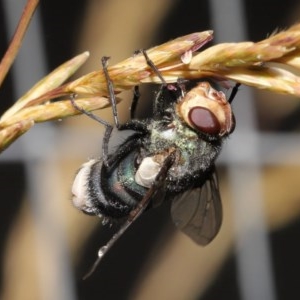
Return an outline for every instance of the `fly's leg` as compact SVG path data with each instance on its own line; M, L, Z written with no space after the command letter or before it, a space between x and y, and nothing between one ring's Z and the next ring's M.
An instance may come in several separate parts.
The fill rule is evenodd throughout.
M168 84L163 77L162 73L160 71L149 57L146 51L142 49L143 50L139 50L140 54L141 52L145 58L147 64L152 70L156 76L160 79L162 83L158 92L155 98L154 107L153 113L154 117L160 118L160 116L164 113L166 106L166 102L164 97L162 97L163 93L167 91L171 97L171 99L177 99L178 95L176 93L177 89L179 89L183 95L184 93L184 87L183 80L178 80L177 84Z
M107 66L107 62L109 59L109 57L104 56L101 60L104 74L106 79L107 85L107 89L109 94L109 98L110 100L113 112L114 122L116 127L119 129L120 125L118 115L117 107L116 102L116 98L114 90L113 83L108 73Z
M139 53L143 54L148 65L153 71L160 79L162 82L162 86L167 86L167 84L163 77L161 73L149 57L146 51L142 49L143 50L138 50L133 54L136 55ZM131 106L130 111L131 120L135 118L135 114L138 101L140 97L139 86L135 86L134 89L134 94ZM161 93L160 91L159 94Z
M149 57L147 53L144 49L143 49L139 51L143 54L148 65L154 72L159 78L161 81L163 86L167 86L167 82L166 82L158 68L157 68L153 62Z
M89 111L87 111L81 107L78 106L75 101L75 96L76 95L72 94L70 100L74 108L84 114L96 121L105 126L105 131L103 139L102 148L102 153L103 161L106 166L108 166L108 148L109 142L111 135L112 129L113 131L113 126L98 116Z
M236 83L232 90L230 95L228 99L228 102L231 103L235 97L241 84L240 83Z
M133 93L133 97L131 106L130 111L130 116L131 120L135 118L135 114L139 98L140 98L140 95L139 86L135 86L134 89Z
M147 192L143 198L139 203L135 209L131 211L127 220L121 227L118 232L114 234L112 238L108 242L108 243L100 248L98 252L98 257L91 269L84 277L83 279L88 278L95 270L101 261L104 256L122 235L130 226L143 212L147 207L149 203L161 185L161 184L166 176L168 171L171 167L175 160L176 156L175 149L165 160L161 168L154 181L152 186Z
M103 139L102 148L102 152L103 162L106 167L108 167L108 151L109 143L111 135L113 128L113 126L98 116L78 106L75 101L75 95L73 94L70 99L72 104L74 108L96 121L105 126L105 131ZM101 60L104 74L107 82L107 88L109 95L110 102L112 107L115 126L116 126L119 130L120 126L118 115L116 104L116 99L115 95L112 81L109 76L107 68L107 62L109 58L110 57L103 57Z

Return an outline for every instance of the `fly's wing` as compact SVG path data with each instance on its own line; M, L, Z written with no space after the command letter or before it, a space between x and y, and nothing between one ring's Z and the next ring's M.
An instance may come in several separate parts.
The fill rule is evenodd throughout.
M191 238L198 244L203 245L210 243L217 234L220 228L222 221L222 207L218 185L218 180L215 171L214 171L201 187L195 187L185 192L172 200L171 213L174 222L177 227Z

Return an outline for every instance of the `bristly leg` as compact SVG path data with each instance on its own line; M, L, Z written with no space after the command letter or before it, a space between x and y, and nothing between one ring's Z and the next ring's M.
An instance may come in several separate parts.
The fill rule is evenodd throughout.
M109 59L109 57L103 56L101 60L104 74L106 79L107 84L107 88L109 95L109 99L110 99L113 112L113 114L115 125L118 129L120 127L120 123L119 121L117 108L116 103L116 99L114 90L113 83L108 73L107 67L107 63Z
M231 103L235 97L241 84L240 83L236 83L232 90L230 95L228 99L228 102Z
M71 95L71 102L74 108L91 118L105 126L105 130L102 147L102 154L104 165L109 168L108 159L108 152L109 142L113 128L113 126L98 116L78 106L75 101L75 94ZM102 63L103 70L107 83L107 88L109 95L110 102L112 107L115 126L119 129L120 128L120 124L118 116L117 108L116 103L116 99L115 95L112 81L109 76L107 68L107 62L109 58L110 57L102 57L101 61Z
M129 217L121 227L118 232L114 234L112 238L108 242L108 243L100 248L98 252L98 257L91 269L83 278L84 280L88 278L95 270L101 261L104 256L122 235L130 226L143 212L147 207L163 181L162 178L166 177L167 173L175 161L176 152L175 150L164 160L163 164L154 181L151 188L147 192L143 198L138 204L136 208L130 212Z
M133 97L131 106L130 111L130 116L131 120L135 118L136 109L137 107L138 101L140 97L140 95L139 86L135 86L134 89L133 93Z
M108 166L108 148L109 142L113 128L113 126L98 116L89 111L87 111L81 107L78 106L75 101L75 96L73 93L70 98L71 103L75 109L86 115L92 119L96 121L105 126L105 131L102 146L102 153L103 161L106 166Z
M167 82L166 82L158 68L157 68L153 62L149 57L147 53L144 49L143 49L139 51L143 54L148 65L154 72L159 78L161 81L163 85L163 86L167 86Z

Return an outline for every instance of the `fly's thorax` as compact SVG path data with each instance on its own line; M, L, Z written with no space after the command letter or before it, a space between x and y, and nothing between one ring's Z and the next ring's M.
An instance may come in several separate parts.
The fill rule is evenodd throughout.
M211 143L203 140L199 140L191 147L175 147L176 155L175 161L169 170L165 179L167 191L172 193L176 192L177 193L184 191L190 183L192 185L195 180L201 179L208 172L219 153L221 148L219 143ZM147 188L150 188L154 182L158 174L161 169L166 158L170 155L170 151L175 149L171 147L171 150L166 149L161 152L157 152L145 157L139 159L140 163L137 168L135 179L136 183Z
M153 125L147 146L147 150L141 152L135 179L137 183L149 188L155 179L164 161L168 156L171 149L176 151L177 155L174 163L168 172L166 180L168 188L173 191L176 184L179 192L181 186L185 186L187 181L192 181L194 177L199 177L207 171L218 156L221 148L221 139L210 141L202 139L194 130L190 128L179 119L175 117L168 128L161 129L163 127Z
M175 113L174 113L170 122L166 126L164 121L154 121L151 131L150 138L150 143L149 148L152 153L156 153L169 148L172 147L194 151L196 146L199 135L193 129L189 127L180 120Z

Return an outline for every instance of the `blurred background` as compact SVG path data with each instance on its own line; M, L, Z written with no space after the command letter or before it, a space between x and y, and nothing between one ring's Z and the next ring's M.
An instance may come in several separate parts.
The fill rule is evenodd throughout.
M23 299L63 300L100 299L164 299L181 300L198 299L211 300L215 299L248 300L298 299L300 295L299 287L300 251L300 147L299 122L300 110L299 99L270 93L242 86L233 104L237 122L236 131L226 142L221 156L217 163L224 211L224 220L222 228L216 239L206 247L199 247L175 228L171 221L168 203L148 212L129 229L107 255L93 275L83 282L82 278L94 261L98 250L113 234L115 228L103 227L99 219L84 215L72 207L70 191L75 172L88 158L99 156L101 152L102 126L84 116L46 124L39 124L21 138L0 156L0 223L0 274L1 300ZM130 56L136 49L147 48L188 33L213 29L215 33L214 43L262 40L277 29L283 29L300 20L300 1L288 0L275 3L270 0L232 0L174 1L119 0L71 1L43 0L33 19L19 56L12 70L0 90L0 105L1 113L41 78L60 64L86 49L91 52L91 57L80 72L84 74L101 68L100 58L104 55L111 56L110 65ZM25 4L23 0L0 0L0 56L4 53ZM148 103L155 91L155 86L142 91L139 114L145 117ZM124 100L118 107L122 122L128 120L131 93L121 95ZM100 116L112 122L111 108L99 112Z

